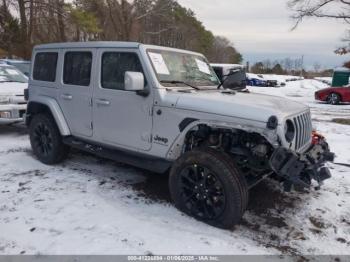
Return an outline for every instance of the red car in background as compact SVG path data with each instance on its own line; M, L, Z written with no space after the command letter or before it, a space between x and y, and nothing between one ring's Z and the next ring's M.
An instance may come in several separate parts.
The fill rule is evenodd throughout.
M326 102L333 105L336 105L342 102L350 102L350 85L342 87L332 87L320 90L316 92L315 93L315 99L317 100Z

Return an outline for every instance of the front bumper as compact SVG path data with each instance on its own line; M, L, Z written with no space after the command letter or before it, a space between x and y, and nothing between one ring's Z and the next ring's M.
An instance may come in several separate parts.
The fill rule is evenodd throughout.
M293 185L304 188L309 188L313 179L318 183L318 187L322 186L323 181L331 177L331 173L327 167L325 167L325 162L334 162L334 153L330 152L329 147L324 139L317 144L311 146L309 150L302 154L298 154L288 149L282 147L275 150L270 160L270 165L273 171L284 180L285 191L290 191Z
M26 111L27 105L25 104L9 104L7 105L0 105L0 125L3 125L15 123L22 122Z

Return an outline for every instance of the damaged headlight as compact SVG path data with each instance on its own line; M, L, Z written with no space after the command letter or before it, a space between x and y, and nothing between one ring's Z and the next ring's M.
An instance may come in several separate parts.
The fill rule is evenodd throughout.
M9 104L10 102L10 98L6 96L0 96L0 104Z
M290 143L292 142L295 136L295 127L292 121L293 120L288 119L285 124L284 129L286 141Z

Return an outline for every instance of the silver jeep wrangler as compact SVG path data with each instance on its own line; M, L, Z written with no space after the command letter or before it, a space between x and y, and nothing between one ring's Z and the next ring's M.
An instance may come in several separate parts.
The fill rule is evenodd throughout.
M97 155L163 174L169 173L169 185L171 196L177 208L201 221L222 228L231 228L239 222L248 204L248 190L267 177L278 179L287 191L294 187L310 187L313 179L320 183L330 177L330 172L324 165L326 161L332 161L333 155L329 150L326 142L322 140L312 144L312 126L309 108L301 104L277 97L241 92L234 84L226 85L221 83L203 55L183 50L125 42L88 42L53 44L36 46L33 51L33 66L29 86L26 122L30 130L30 139L33 150L38 159L46 164L56 164L64 160L71 146Z

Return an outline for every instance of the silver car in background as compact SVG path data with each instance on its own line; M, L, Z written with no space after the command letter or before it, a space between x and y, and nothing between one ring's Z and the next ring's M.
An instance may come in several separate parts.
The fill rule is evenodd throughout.
M12 66L4 64L0 64L0 125L17 123L18 122L22 122L26 111L27 104L24 98L24 91L28 85L28 78L20 71L16 68Z
M31 61L24 60L8 59L0 59L0 64L5 64L10 65L15 67L25 75L28 77L29 77L31 69Z

